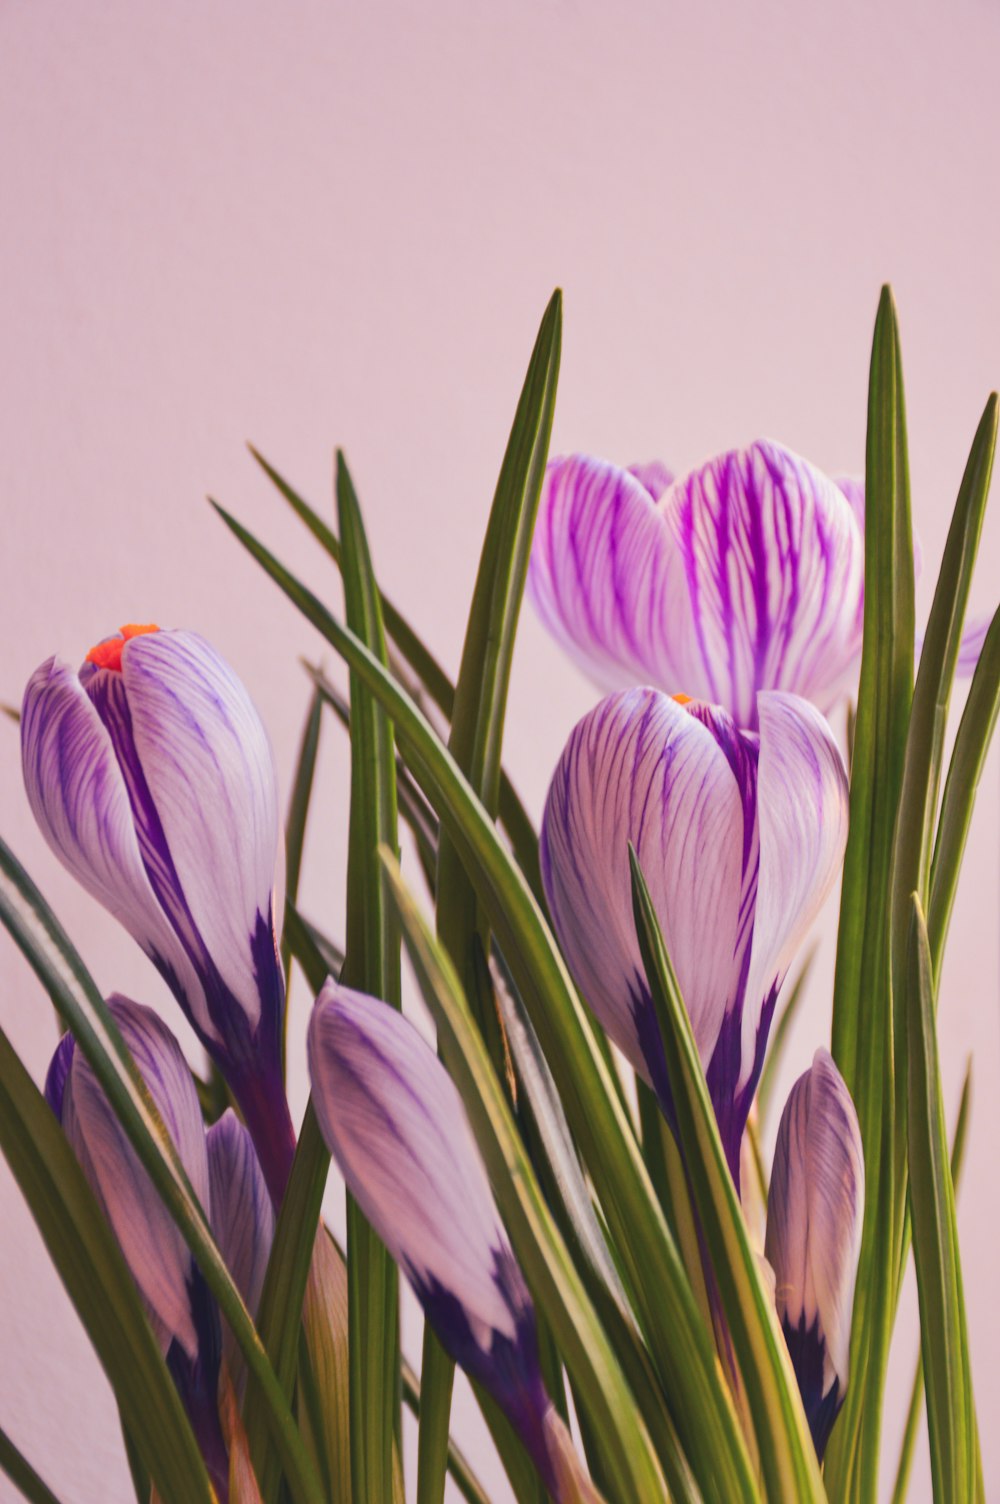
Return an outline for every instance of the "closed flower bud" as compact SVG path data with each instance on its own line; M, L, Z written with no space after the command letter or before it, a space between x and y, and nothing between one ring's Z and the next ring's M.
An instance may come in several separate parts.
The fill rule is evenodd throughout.
M318 997L309 1027L309 1059L313 1098L322 1132L354 1198L409 1279L444 1348L501 1406L535 1461L546 1485L558 1501L594 1497L543 1385L539 1365L534 1308L521 1271L507 1239L459 1093L435 1053L398 1011L330 980Z
M275 768L268 736L244 687L210 644L192 632L131 626L91 650L79 672L51 658L32 675L25 692L21 725L23 771L31 808L51 848L85 888L120 920L156 965L240 1103L259 1150L274 1159L269 1178L273 1194L280 1195L293 1146L280 1073L284 987L275 941L274 889L279 837Z
M776 1305L818 1454L822 1455L846 1391L855 1282L860 1251L864 1208L864 1169L862 1145L856 1111L845 1084L830 1055L823 1049L816 1052L812 1066L793 1086L780 1122L770 1186L765 1253L774 1272Z

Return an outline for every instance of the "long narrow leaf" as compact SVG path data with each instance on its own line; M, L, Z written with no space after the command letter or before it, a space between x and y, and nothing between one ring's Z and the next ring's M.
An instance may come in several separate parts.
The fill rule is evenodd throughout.
M453 1440L449 1440L447 1450L447 1468L461 1497L469 1504L491 1504L490 1498L465 1455ZM404 1401L419 1423L422 1407L421 1382L405 1358L402 1363L402 1380Z
M629 849L636 927L648 980L662 1036L681 1149L751 1411L766 1496L771 1499L823 1500L825 1495L798 1388L776 1316L773 1299L760 1274L758 1258L751 1247L736 1191L732 1182L692 1030L645 881L631 844Z
M918 1354L911 1389L911 1393L900 1451L891 1504L903 1504L907 1494L924 1393L922 1357ZM957 1201L963 1165L971 1101L972 1065L971 1057L966 1069L952 1141L950 1167Z
M59 1500L4 1431L0 1428L0 1469L14 1485L29 1504L59 1504Z
M422 871L431 893L435 893L437 880L438 823L434 814L413 782L401 758L397 756L396 769L397 800L399 817L406 823L414 838ZM345 729L350 727L349 703L334 684L314 664L303 663L323 703L329 707Z
M314 1244L318 1235L321 1203L330 1160L310 1102L305 1114L288 1183L278 1218L258 1313L258 1329L285 1396L290 1400L295 1384L303 1309ZM280 1480L280 1458L262 1431L260 1416L262 1400L258 1390L248 1395L246 1417L248 1436L261 1438L252 1448L254 1467L265 1503L275 1498ZM346 1431L332 1464L348 1450Z
M495 817L498 811L503 730L515 637L553 416L561 343L561 295L556 291L543 317L522 389L490 513L471 606L451 715L448 749L488 813ZM477 986L476 943L488 954L489 938L475 890L469 883L458 851L445 830L439 837L436 894L437 933L454 966L486 1040L494 1066L501 1067L505 1046L490 989ZM432 1334L425 1339L424 1367L441 1393L433 1396L425 1380L425 1411L420 1430L420 1504L438 1504L443 1499L451 1381L446 1362Z
M914 637L913 564L905 417L897 317L890 289L882 289L872 347L868 413L866 473L864 638L851 774L850 829L844 865L834 995L832 1051L857 1108L865 1158L866 1194L863 1240L856 1288L850 1359L851 1383L827 1453L825 1473L831 1497L847 1504L876 1504L883 1395L895 1299L897 1231L894 1184L895 1096L889 925L892 851L912 693Z
M501 789L501 755L507 696L516 633L552 425L561 348L562 300L557 290L545 311L531 358L500 473L481 556L450 719L449 751L486 810L494 816L498 813ZM439 850L438 933L456 965L468 996L473 997L471 947L477 928L477 901L465 878L459 855L444 833Z
M547 1311L567 1363L586 1398L589 1412L598 1419L623 1497L652 1501L666 1498L660 1467L600 1322L547 1207L517 1133L505 1096L448 956L434 938L404 884L395 861L387 854L385 863L390 889L401 918L406 944L423 995L434 1016L445 1061L460 1092L517 1255L538 1304Z
M625 1315L628 1301L596 1216L556 1086L532 1023L514 986L505 980L495 991L517 1077L519 1102L523 1099L544 1150L555 1194L548 1194L549 1203L564 1209L571 1240L579 1248L581 1256Z
M394 745L391 724L361 678L352 672L350 684L351 787L344 984L401 1006L399 939L384 900L377 853L381 843L396 849L398 836ZM347 1251L350 1316L350 1435L353 1504L392 1499L393 1438L396 1433L399 1397L398 1273L387 1251L352 1197L348 1197ZM350 627L384 666L387 658L380 602L356 492L343 455L338 451L336 481L346 616Z
M288 938L291 953L303 969L314 994L318 992L327 976L339 977L344 961L343 953L332 940L302 915L298 909L286 901L285 914L285 933Z
M436 707L450 720L454 705L455 685L406 619L386 597L381 596L381 605L386 632ZM499 814L521 868L540 903L544 903L538 858L538 837L522 802L506 774L501 774ZM250 452L281 494L339 567L342 556L342 542L310 505L294 489L251 445ZM213 501L212 505L222 514L224 510Z
M250 1383L261 1385L266 1421L278 1447L293 1496L304 1503L319 1499L318 1482L279 1383L241 1297L218 1250L203 1211L109 1011L82 962L41 894L5 844L0 840L0 919L25 955L62 1018L66 1020L140 1160L194 1256L247 1361Z
M119 1399L123 1415L143 1463L166 1504L208 1504L215 1497L189 1423L144 1312L134 1282L116 1240L51 1109L26 1072L4 1033L0 1030L0 1144L60 1276Z
M322 698L314 686L301 738L285 830L286 858L285 888L286 900L294 906L298 896L303 849L318 753L322 714ZM282 938L282 964L286 979L290 982L289 967L291 953L287 940ZM288 1013L286 1004L286 1029Z
M930 895L927 918L936 989L939 980L945 942L979 783L1000 708L1000 613L998 609L991 623L982 648L956 738L943 795L930 875Z
M925 921L918 895L912 894L907 976L908 1072L910 1199L920 1315L922 1360L926 1386L933 1487L936 1504L954 1504L983 1496L979 1470L977 1430L973 1396L952 1177L949 1165L938 1060L931 959Z
M757 1497L752 1470L712 1346L610 1074L542 912L520 870L438 737L409 697L359 641L238 522L217 507L226 524L303 613L366 681L388 712L413 774L461 850L470 880L476 885L551 1067L570 1125L591 1175L618 1252L659 1375L671 1397L677 1429L696 1480L707 1497L724 1501Z
M906 982L911 893L918 892L922 906L928 907L932 850L947 717L968 597L989 490L997 434L998 402L995 393L988 401L973 442L956 503L938 577L913 694L893 850L891 914L892 971L894 1006L896 1106L895 1227L897 1246L897 1268L901 1267L906 1168Z

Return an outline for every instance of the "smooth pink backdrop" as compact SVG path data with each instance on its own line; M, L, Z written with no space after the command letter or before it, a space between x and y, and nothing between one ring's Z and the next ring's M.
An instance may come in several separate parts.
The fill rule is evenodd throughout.
M211 490L336 602L336 580L242 448L249 437L323 507L329 506L332 444L349 451L383 583L454 669L486 512L532 336L553 285L566 288L565 339L555 444L629 460L659 455L679 467L766 433L835 472L863 468L867 358L879 284L890 278L901 306L916 516L931 576L976 420L1000 373L997 59L1000 13L988 0L929 3L602 5L586 0L361 5L105 1L100 7L8 0L0 8L0 486L3 511L0 698L16 703L28 673L54 649L73 659L125 619L191 625L213 638L247 680L271 729L286 789L307 690L296 657L322 647L224 531L202 498ZM0 1166L0 1419L68 1504L120 1504L131 1496L110 1394L5 1166ZM997 754L985 777L950 944L941 1011L949 1110L971 1050L978 1081L960 1219L988 1494L1000 1491L997 1268L1000 1009ZM64 875L35 832L21 791L16 732L0 725L0 826L52 899L101 983L178 1011L136 949ZM594 693L526 618L512 684L507 760L536 813L564 737ZM344 740L331 724L306 860L305 907L340 931L347 792ZM0 1020L39 1081L56 1036L52 1014L20 955L0 936ZM829 941L788 1057L788 1081L829 1032ZM911 1298L899 1332L886 1454L893 1459L916 1343ZM992 607L1000 577L1000 521L989 520L973 605ZM308 1000L298 979L292 992L293 1107L305 1102L301 1042ZM477 1416L463 1397L456 1422L466 1445L495 1479ZM924 1441L912 1499L930 1498ZM410 1311L405 1340L416 1358L420 1327ZM329 1214L340 1223L340 1188L331 1181Z

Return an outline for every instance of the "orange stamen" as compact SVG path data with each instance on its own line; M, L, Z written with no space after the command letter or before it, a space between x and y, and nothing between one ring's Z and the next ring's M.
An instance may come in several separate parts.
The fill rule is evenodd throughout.
M92 663L98 668L121 672L122 651L127 642L137 636L149 634L159 631L157 624L130 624L121 627L119 636L112 637L92 647L86 655L86 661Z
M692 697L682 693L677 693L672 696L673 700L679 704L684 705L692 702Z

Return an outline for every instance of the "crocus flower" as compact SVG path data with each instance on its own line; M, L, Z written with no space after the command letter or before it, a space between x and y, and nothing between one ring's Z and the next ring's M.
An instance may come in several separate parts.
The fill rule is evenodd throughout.
M283 980L275 943L273 897L279 834L275 770L268 736L244 687L210 644L192 632L130 626L91 650L79 673L52 657L33 674L25 692L21 723L23 772L31 808L51 848L84 887L120 920L159 969L236 1096L263 1160L273 1196L280 1196L295 1145L281 1077Z
M85 1058L76 1049L72 1035L66 1034L55 1051L44 1090L118 1239L209 1466L217 1490L229 1478L218 1408L220 1369L220 1320L218 1310L185 1243L131 1146ZM153 1011L117 994L107 1003L173 1142L196 1195L210 1221L217 1244L250 1313L256 1316L273 1235L274 1218L259 1162L246 1129L229 1109L206 1133L192 1076L176 1039ZM221 1354L239 1393L245 1384L244 1362L227 1325L221 1324Z
M323 1135L360 1207L410 1281L445 1349L500 1405L523 1440L554 1498L568 1498L566 1435L543 1385L539 1364L535 1313L525 1282L502 1225L461 1099L443 1064L413 1026L394 1008L328 980L316 1002L309 1026L308 1049L313 1098ZM580 1464L572 1475L579 1495Z
M540 855L544 887L556 932L575 980L603 1027L672 1115L662 1042L642 963L632 910L628 844L635 846L688 1010L734 1181L738 1188L740 1143L762 1064L777 994L788 966L837 873L846 841L848 808L847 774L831 732L815 708L795 695L762 692L754 710L759 732L741 731L725 709L647 689L633 689L603 699L574 729L553 775L543 815Z
M84 1055L64 1039L51 1065L45 1091L119 1242L189 1416L217 1492L224 1500L228 1490L228 1462L217 1410L221 1344L219 1314L187 1245L139 1160ZM195 1194L207 1212L210 1205L209 1167L202 1116L192 1076L177 1041L153 1011L117 995L107 1003L172 1140Z
M864 1162L858 1120L850 1094L829 1053L819 1049L809 1070L793 1085L780 1122L770 1185L765 1253L774 1272L776 1305L820 1459L846 1392L854 1290L861 1243L864 1203Z
M257 1315L273 1237L274 1215L259 1161L249 1133L230 1108L208 1130L206 1136L210 1191L210 1219L216 1242L250 1313ZM239 1395L245 1386L245 1362L227 1323L223 1322L222 1336L225 1361Z
M648 683L669 692L682 685L692 696L723 706L741 727L756 728L759 691L790 690L828 712L855 672L861 645L864 540L855 509L842 490L814 467L777 443L760 440L745 450L730 451L671 484L662 466L638 466L629 471L581 454L551 461L540 506L527 589L545 625L603 690Z

